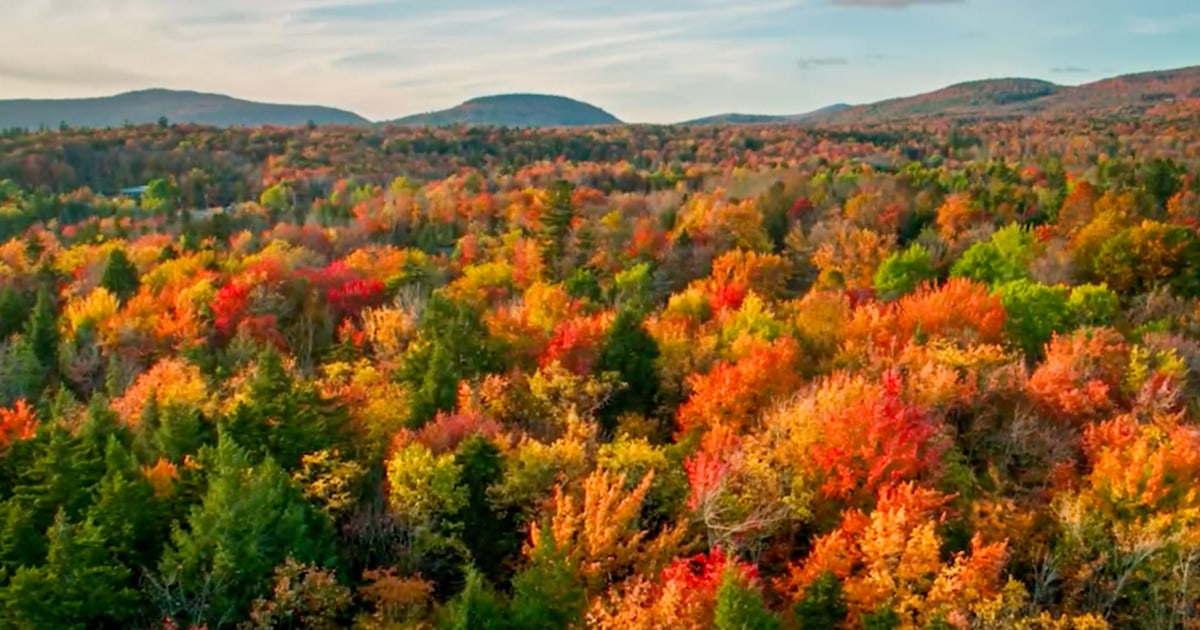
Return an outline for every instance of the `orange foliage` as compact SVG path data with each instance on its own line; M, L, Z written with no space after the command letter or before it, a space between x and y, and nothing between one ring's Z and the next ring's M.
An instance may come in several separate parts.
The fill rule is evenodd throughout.
M742 431L756 424L756 417L772 403L795 392L801 384L802 378L796 367L799 351L797 342L789 337L782 337L769 345L760 343L754 345L747 355L734 362L721 362L706 374L694 374L688 377L687 384L693 394L680 409L678 416L679 428L683 432L722 425Z
M30 407L24 399L19 399L12 408L0 408L0 451L4 450L16 441L30 439L34 436L38 423L34 410Z
M1128 350L1121 333L1109 328L1080 329L1067 336L1056 336L1049 344L1045 361L1031 376L1027 388L1031 398L1037 402L1053 417L1080 423L1097 418L1115 409L1120 401L1120 384L1128 359Z
M122 421L130 425L135 425L150 396L153 395L160 406L179 405L194 409L200 409L207 401L207 385L199 369L193 364L178 358L168 358L157 363L146 372L139 376L132 386L119 398L112 403L112 407L118 414Z

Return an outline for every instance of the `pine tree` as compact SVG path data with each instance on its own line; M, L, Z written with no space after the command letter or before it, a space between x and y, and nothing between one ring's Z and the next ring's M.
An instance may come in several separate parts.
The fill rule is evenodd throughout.
M557 180L545 192L543 198L545 212L541 220L541 241L543 258L548 269L556 274L566 247L567 237L577 213L573 200L574 186L566 180Z
M847 617L848 609L843 599L841 584L833 573L827 571L806 588L803 600L797 604L794 613L800 630L811 630L840 627Z
M486 577L498 582L507 578L505 568L509 560L519 552L516 519L510 514L499 511L493 506L487 491L490 485L503 478L504 463L500 449L490 440L478 434L462 441L454 458L461 471L461 482L466 488L467 498L466 505L457 513L462 525L462 531L469 533L463 540L470 551L475 564Z
M28 305L24 297L10 285L0 290L0 341L7 339L24 328L28 312Z
M597 367L600 372L618 372L626 387L617 392L602 411L601 419L607 432L611 433L615 428L617 417L624 412L635 412L648 415L653 412L659 393L659 380L656 366L659 350L655 340L644 328L638 313L631 309L621 309L607 334Z
M46 564L38 566L27 566L17 569L0 599L5 605L0 608L0 625L17 628L53 628L87 630L92 628L131 627L138 613L138 592L130 587L131 570L115 561L107 551L103 532L90 521L74 524L60 510L47 532L49 548Z
M52 371L57 364L57 354L59 339L54 303L46 287L42 286L38 291L37 296L33 310L25 326L25 335L37 359L47 371Z
M504 630L513 626L509 624L508 613L503 602L479 571L472 567L467 570L464 589L446 605L445 613L438 626L440 630Z
M727 570L717 591L714 630L779 630L781 621L765 606L760 590L750 585L744 584L738 570Z
M248 453L223 432L215 448L207 450L201 458L209 472L208 489L200 505L193 507L185 526L175 525L171 535L171 544L163 554L153 588L159 608L186 624L220 626L245 617L253 600L266 595L274 568L290 556L303 563L322 565L332 561L332 528L326 517L307 503L286 472L269 458L254 466Z
M111 251L101 279L100 285L122 300L126 300L136 294L140 284L140 280L137 268L128 257L123 249L118 248Z

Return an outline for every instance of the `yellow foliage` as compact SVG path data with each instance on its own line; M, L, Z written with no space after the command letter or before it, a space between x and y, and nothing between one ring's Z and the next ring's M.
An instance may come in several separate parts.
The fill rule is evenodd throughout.
M120 307L118 298L102 287L98 287L81 300L74 300L68 303L64 311L65 332L68 338L73 338L82 327L91 326L98 331L103 330L117 313Z

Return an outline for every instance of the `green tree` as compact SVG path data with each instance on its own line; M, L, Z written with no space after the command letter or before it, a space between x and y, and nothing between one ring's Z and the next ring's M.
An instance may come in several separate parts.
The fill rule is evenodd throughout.
M140 285L140 279L137 268L129 258L123 249L117 248L112 250L109 256L101 278L100 285L119 298L125 300L135 295Z
M805 589L804 598L795 606L794 615L800 630L814 630L841 627L849 613L842 594L841 583L832 572L827 571Z
M161 178L150 181L147 185L140 198L139 205L144 209L150 212L160 214L173 215L179 208L180 191L173 179L165 179Z
M1043 348L1051 339L1054 333L1063 333L1071 330L1072 318L1066 289L1062 287L1052 287L1027 280L1018 280L1001 285L996 291L1007 314L1006 327L1011 343L1024 351L1029 358L1034 359L1041 356Z
M512 514L493 505L488 494L489 487L503 478L504 462L500 449L490 440L477 434L468 438L461 443L454 457L454 461L460 470L460 480L466 491L466 502L456 515L464 531L463 541L470 552L475 564L486 577L498 582L506 578L506 566L519 552L519 539L517 535L517 522Z
M766 607L761 591L753 586L747 584L736 569L727 569L717 590L714 624L714 630L778 630L781 624L776 615Z
M16 570L8 586L0 595L4 605L0 617L4 627L74 629L132 627L139 612L138 607L139 593L130 587L131 570L117 562L108 551L103 531L90 521L73 525L61 510L48 531L49 549L46 563L35 566L24 566Z
M25 324L29 311L29 304L22 294L10 285L0 289L0 341L7 339L17 332L21 331Z
M43 286L39 288L33 310L25 326L25 336L30 344L34 354L43 367L48 371L52 370L57 364L57 355L59 340L59 335L57 326L55 306L47 288Z
M935 279L937 274L928 250L919 244L913 244L907 250L889 255L880 265L874 277L874 289L881 297L887 299L896 299L913 291L923 283Z
M1027 278L1029 265L1034 256L1033 239L1026 229L1014 223L994 233L989 241L973 244L951 268L951 276L972 279L990 285L995 285Z
M549 270L556 273L560 265L572 224L578 213L573 200L574 185L565 180L557 180L546 189L543 195L544 214L541 219L540 234L543 258Z
M281 466L290 471L300 467L302 455L345 445L348 416L345 409L324 398L313 384L297 382L285 369L277 352L268 350L260 354L254 374L250 381L248 394L221 423L222 428L258 456L270 456ZM188 434L176 436L188 441L192 433L190 426L174 426Z
M606 335L597 366L599 372L616 372L626 386L616 392L601 411L601 419L607 432L611 434L616 426L616 420L622 412L634 412L648 415L653 412L659 395L659 379L656 365L660 352L656 341L644 328L640 315L633 308L623 308L618 313Z
M193 507L185 525L174 525L170 544L159 563L159 574L153 581L153 591L160 611L182 622L219 628L245 617L253 600L266 595L274 568L290 556L300 562L326 566L332 559L331 525L325 516L307 503L286 472L269 457L255 465L248 453L223 432L215 448L206 449L201 458L210 475L207 491L200 505Z
M531 630L558 630L571 627L582 621L587 604L587 597L580 577L572 567L563 551L557 549L548 526L541 530L545 540L536 546L536 554L513 579L512 618L515 627Z
M1105 285L1084 284L1073 288L1068 299L1068 305L1070 309L1075 323L1080 326L1107 326L1113 324L1120 311L1120 301L1119 296Z
M416 426L422 425L434 417L438 411L452 409L457 399L457 388L460 381L473 378L496 370L499 366L499 359L488 340L488 332L482 321L480 310L473 305L447 297L439 291L431 296L422 314L417 341L405 356L401 377L415 389L411 411L411 422Z
M464 589L446 605L438 625L439 630L504 630L511 627L508 618L508 612L501 598L490 586L482 574L472 567L467 570Z

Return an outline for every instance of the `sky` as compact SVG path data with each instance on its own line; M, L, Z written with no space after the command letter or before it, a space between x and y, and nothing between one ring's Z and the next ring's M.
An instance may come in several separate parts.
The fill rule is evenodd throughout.
M512 92L558 94L590 102L629 122L673 122L724 112L797 114L840 102L859 103L920 93L965 80L1019 76L1075 85L1117 74L1200 65L1200 2L1191 0L348 0L20 0L3 9L4 54L0 56L0 98L59 98L103 95L154 87L215 92L258 101L316 104L347 109L376 121L445 108L477 96Z

